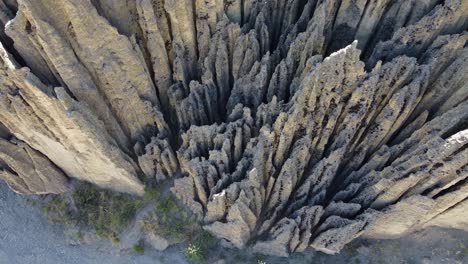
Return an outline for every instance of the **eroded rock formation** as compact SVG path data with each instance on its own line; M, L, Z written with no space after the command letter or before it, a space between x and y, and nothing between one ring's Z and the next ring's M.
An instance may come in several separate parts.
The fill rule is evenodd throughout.
M88 181L102 187L142 195L146 183L175 178L172 190L198 217L204 228L228 244L240 248L251 245L254 251L283 256L310 248L335 254L347 243L360 235L379 238L395 237L432 225L449 226L468 230L466 213L468 193L468 2L461 0L349 0L204 1L200 0L53 0L0 1L1 43L0 132L0 175L15 191L23 193L57 193L68 189L68 177Z

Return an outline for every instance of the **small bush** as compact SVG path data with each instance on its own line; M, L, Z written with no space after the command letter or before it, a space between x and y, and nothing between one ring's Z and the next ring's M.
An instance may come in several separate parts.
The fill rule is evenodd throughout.
M83 235L81 231L79 231L75 234L75 239L78 241L84 240L82 239L84 238Z
M180 209L172 196L168 196L157 204L156 206L156 210L166 216L170 213L174 211L180 211Z
M145 250L144 246L142 242L140 242L136 244L133 247L133 251L138 254L143 254Z
M143 198L144 202L156 201L157 200L161 197L161 192L160 188L154 187L152 188L148 187L145 189L145 193Z
M115 233L109 233L111 234L107 234L106 237L110 240L113 245L118 245L120 242L120 240L117 234Z
M462 255L467 256L468 256L468 246L466 245L462 245L462 250L461 251Z
M199 262L205 260L207 252L216 245L216 239L212 235L207 232L203 230L197 230L196 234L192 234L191 242L188 247L184 250L184 254L189 261Z
M186 258L190 261L199 262L204 260L205 259L204 254L202 250L199 246L192 244L191 244L184 250L184 254Z
M255 264L267 264L267 262L265 260L265 256L263 254L257 253L256 253L252 262L250 263ZM295 261L294 263L296 263Z
M192 240L193 243L199 247L204 251L206 251L211 248L215 246L217 241L214 236L211 235L211 234L204 230L198 230L196 233L196 234Z

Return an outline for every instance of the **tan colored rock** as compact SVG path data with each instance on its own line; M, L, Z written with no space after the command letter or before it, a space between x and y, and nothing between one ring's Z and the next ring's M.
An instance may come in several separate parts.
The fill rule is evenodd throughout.
M361 235L372 237L396 237L433 225L465 229L466 185L468 160L466 126L468 115L467 45L468 5L463 0L319 0L215 0L78 0L10 1L0 1L0 40L2 44L0 70L0 142L2 175L15 190L27 193L54 193L66 190L67 177L86 180L102 187L142 195L144 187L140 179L151 185L173 177L172 192L194 213L204 228L222 240L222 244L242 248L252 245L254 251L283 256L310 248L330 254L340 251L346 243ZM161 249L168 246L156 236L146 241Z
M106 131L103 124L90 111L87 106L71 98L62 87L53 88L44 84L26 68L20 69L15 61L11 60L11 56L2 49L1 60L1 73L3 77L0 92L0 120L15 136L46 156L68 175L95 183L101 186L113 188L117 190L138 194L143 194L143 186L137 178L138 169L129 156L119 149L116 141Z
M23 142L16 140L12 140L8 141L0 138L0 177L14 190L19 193L26 194L37 194L60 193L69 190L67 176L49 160L39 152L33 149Z

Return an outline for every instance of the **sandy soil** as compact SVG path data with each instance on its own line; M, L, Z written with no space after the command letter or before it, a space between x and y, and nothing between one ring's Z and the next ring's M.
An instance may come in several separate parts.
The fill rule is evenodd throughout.
M72 246L67 245L62 226L48 223L38 208L25 198L10 191L4 183L0 181L0 264L124 264L148 264L169 263L174 264L187 263L181 253L180 247L173 247L162 253L154 250L147 250L144 255L136 255L130 252L120 252L107 242L98 241L89 245ZM361 239L352 243L340 254L333 256L317 253L312 253L305 255L295 255L288 259L280 258L272 258L251 254L244 251L220 250L210 256L209 263L213 263L220 259L225 261L220 263L258 263L259 259L269 264L278 263L363 263L403 263L468 263L468 233L457 230L434 228L399 239L372 241Z

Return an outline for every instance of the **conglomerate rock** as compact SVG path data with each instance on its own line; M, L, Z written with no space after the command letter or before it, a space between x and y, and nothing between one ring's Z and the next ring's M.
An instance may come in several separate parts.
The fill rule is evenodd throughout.
M41 194L67 191L69 177L89 181L102 187L142 195L146 184L174 177L173 192L196 215L205 229L232 246L243 248L249 245L256 252L284 256L310 248L333 254L357 236L384 238L400 236L431 225L468 229L466 210L468 194L468 2L461 0L243 0L79 0L2 0L0 4L1 43L0 126L0 175L16 192Z

